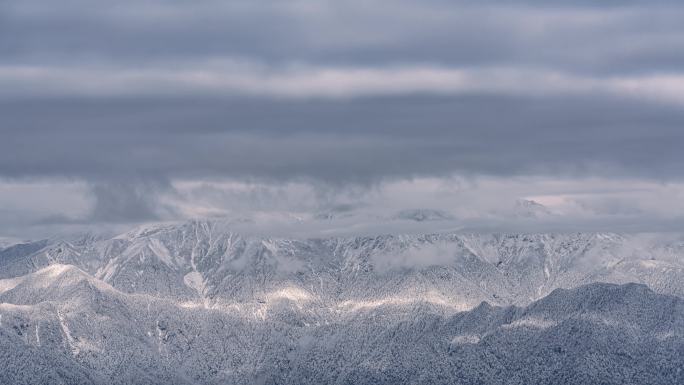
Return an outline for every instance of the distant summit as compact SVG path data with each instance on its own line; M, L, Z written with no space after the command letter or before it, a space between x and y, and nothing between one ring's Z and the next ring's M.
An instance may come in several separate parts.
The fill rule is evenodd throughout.
M526 218L541 218L548 217L554 214L545 206L533 200L520 199L516 201L515 208L515 215L519 217Z
M393 217L396 219L407 220L419 222L428 221L451 220L455 218L447 212L441 210L427 209L407 209L399 212Z

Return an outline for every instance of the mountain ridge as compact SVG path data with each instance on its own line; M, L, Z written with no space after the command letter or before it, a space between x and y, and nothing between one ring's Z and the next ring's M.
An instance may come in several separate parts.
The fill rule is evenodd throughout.
M58 264L33 273L53 279L46 289L40 279L31 279L0 292L0 337L9 339L7 345L32 356L38 354L63 363L65 372L45 372L49 366L40 358L18 367L15 355L0 355L6 367L28 369L3 372L0 378L16 384L29 384L48 377L58 384L112 383L129 384L308 383L333 383L340 380L356 383L506 383L556 383L560 377L571 385L601 380L607 383L676 383L684 378L678 363L684 355L684 301L680 297L655 293L644 285L595 283L570 289L556 289L547 296L524 307L512 306L499 307L483 302L471 310L445 313L429 302L386 304L342 314L332 311L325 314L311 312L296 291L266 299L264 314L256 307L239 311L235 308L208 308L137 294L124 293L106 285L82 285L97 279L76 268ZM41 298L28 288L36 286L47 293ZM598 359L603 363L597 367L589 363Z
M684 381L679 363L684 357L684 242L682 237L600 233L525 234L475 234L443 233L298 239L241 235L214 221L193 221L184 223L146 226L116 235L87 234L18 244L0 250L0 339L7 348L0 349L0 363L12 369L0 375L0 383L111 384L317 384L322 383L393 384L555 383L668 384ZM58 362L61 368L50 367L47 362Z
M556 287L570 287L595 281L618 282L642 282L663 293L684 295L684 264L680 257L684 252L684 243L680 239L664 242L643 241L635 236L605 233L538 234L474 234L440 233L420 235L395 235L299 239L246 236L230 231L217 222L193 221L180 224L168 224L143 227L111 237L84 236L69 240L61 239L17 245L0 251L0 279L23 275L54 263L71 264L124 291L191 300L231 298L254 299L262 289L276 289L280 286L294 284L302 289L319 292L326 297L337 298L341 294L353 299L356 285L380 294L378 298L407 289L424 286L426 290L435 290L448 297L466 298L471 307L484 300L500 304L523 304L547 294Z

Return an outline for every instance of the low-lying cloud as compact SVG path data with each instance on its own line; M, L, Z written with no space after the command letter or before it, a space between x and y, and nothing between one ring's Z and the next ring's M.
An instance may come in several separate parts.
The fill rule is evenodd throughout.
M524 177L515 178L451 176L447 177L389 181L367 186L338 186L309 182L248 182L237 180L173 180L167 183L146 182L130 185L106 183L88 185L80 182L54 181L48 190L39 182L3 181L4 190L0 190L0 200L7 205L0 220L2 234L20 237L46 236L55 232L112 229L125 229L138 223L209 218L226 222L231 230L250 235L299 238L388 234L413 234L443 232L579 232L583 231L634 232L674 231L684 224L684 186L680 183L661 183L630 179L620 180Z
M374 253L371 260L375 269L380 272L386 272L396 270L423 268L433 266L440 266L451 265L456 257L459 249L456 245L448 245L431 244L422 246L409 248L402 250L387 251L383 253Z

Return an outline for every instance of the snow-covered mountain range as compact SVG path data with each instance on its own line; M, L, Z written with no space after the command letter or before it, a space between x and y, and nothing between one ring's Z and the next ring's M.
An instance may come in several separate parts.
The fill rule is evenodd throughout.
M184 223L146 226L115 236L87 234L0 246L0 361L8 370L0 372L0 383L243 384L372 383L508 383L646 383L663 384L684 383L684 244L684 237L677 235L631 235L584 233L562 234L440 234L365 236L303 239L245 236L234 232L222 221L193 221Z

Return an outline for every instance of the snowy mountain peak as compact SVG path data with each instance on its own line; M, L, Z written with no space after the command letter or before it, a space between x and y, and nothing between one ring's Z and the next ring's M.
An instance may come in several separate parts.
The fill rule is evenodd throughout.
M465 383L506 383L491 367L519 367L526 382L544 383L551 370L561 371L571 383L584 383L630 368L615 379L636 378L645 373L653 384L676 383L683 378L672 363L684 337L684 308L680 297L684 295L684 243L679 235L587 233L510 234L473 234L449 233L307 238L244 236L234 231L228 221L194 221L146 225L115 236L72 236L14 245L0 251L0 341L19 357L29 357L26 377L0 372L0 382L24 384L42 382L41 361L61 362L75 378L49 371L53 383L186 384L253 383L261 381L286 384L329 383L340 377L351 383L441 383L442 373L460 372ZM597 367L588 377L574 376L571 364L588 358L598 356L611 364ZM2 367L18 367L13 355L0 355ZM655 357L668 357L657 366L645 363ZM655 352L646 361L638 359L640 352ZM618 345L628 356L613 352Z

